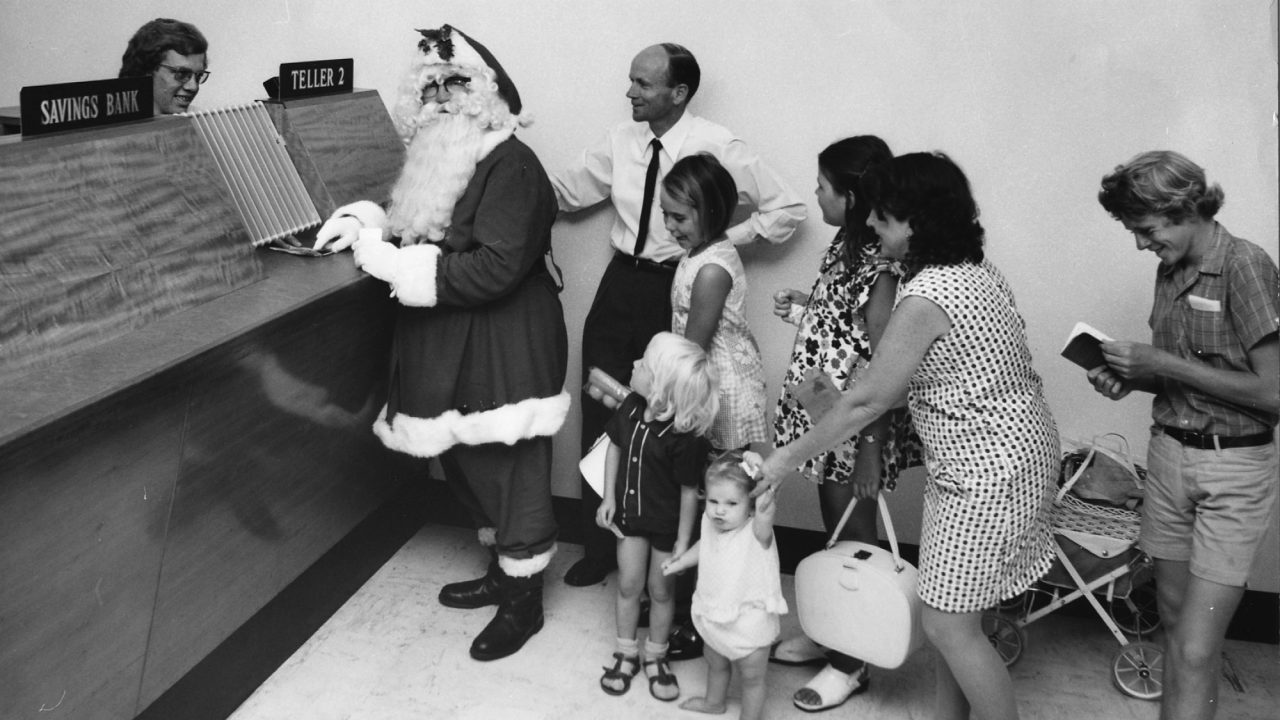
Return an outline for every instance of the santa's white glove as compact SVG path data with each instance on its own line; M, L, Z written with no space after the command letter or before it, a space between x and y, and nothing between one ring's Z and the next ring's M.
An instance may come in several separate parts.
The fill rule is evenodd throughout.
M341 216L332 218L325 222L317 233L313 249L317 251L323 250L327 244L332 243L329 249L335 252L339 252L351 246L357 240L362 224L357 218L350 216Z
M395 294L395 281L399 265L398 256L400 249L393 244L382 239L382 231L375 229L367 229L359 232L359 238L353 245L353 257L356 267L374 277L392 284L393 294Z

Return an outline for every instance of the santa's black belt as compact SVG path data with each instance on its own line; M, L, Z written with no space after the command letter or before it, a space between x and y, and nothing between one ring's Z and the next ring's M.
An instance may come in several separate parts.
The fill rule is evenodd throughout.
M674 272L678 264L678 260L671 260L661 263L625 254L621 252L615 252L612 262L620 264L640 270L657 273L670 274Z
M1204 450L1239 447L1253 447L1269 444L1273 438L1273 432L1265 432L1248 435L1236 436L1228 436L1205 434L1161 425L1161 431L1184 446Z

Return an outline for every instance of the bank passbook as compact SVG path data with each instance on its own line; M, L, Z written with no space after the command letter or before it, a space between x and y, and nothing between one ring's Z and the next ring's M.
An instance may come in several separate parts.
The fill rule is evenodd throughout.
M1061 352L1061 356L1088 370L1107 364L1100 347L1101 342L1108 342L1113 339L1084 322L1078 322L1072 330Z

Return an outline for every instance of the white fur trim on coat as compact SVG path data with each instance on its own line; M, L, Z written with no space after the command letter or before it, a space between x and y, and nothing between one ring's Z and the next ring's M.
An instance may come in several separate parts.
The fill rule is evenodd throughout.
M438 260L442 253L439 246L432 244L417 244L399 248L398 265L390 282L394 295L402 305L414 307L434 307L437 302L437 274Z
M549 550L526 559L520 559L507 556L499 555L498 560L499 567L506 576L513 577L531 577L545 570L556 551L556 546L552 545Z
M363 227L384 229L387 223L387 215L383 208L372 201L362 200L345 205L335 210L331 217L335 218L347 216L353 217L359 221Z
M422 418L399 414L392 423L387 422L385 405L373 427L374 432L389 449L424 458L436 457L456 445L478 445L497 442L512 445L521 440L553 436L561 427L570 407L570 393L563 391L556 396L543 398L532 398L486 411L464 414L453 409L433 418Z
M514 135L515 129L514 125L492 130L485 134L479 159L482 160L486 157L500 144Z

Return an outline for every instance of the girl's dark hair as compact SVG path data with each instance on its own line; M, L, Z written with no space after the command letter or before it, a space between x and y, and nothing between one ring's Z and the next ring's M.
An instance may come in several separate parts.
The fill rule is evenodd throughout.
M978 219L979 213L963 171L944 153L907 153L871 169L864 178L863 188L873 212L907 222L912 230L905 263L913 271L930 264L947 265L982 262L984 231Z
M851 260L855 251L866 243L875 241L876 233L866 225L871 208L862 189L862 179L870 167L889 161L893 157L889 147L885 141L875 135L861 135L838 140L827 147L818 156L819 170L839 195L851 194L854 201L846 210L844 221L845 234L848 239L845 244L846 260Z
M147 76L154 73L168 51L172 50L181 55L189 55L207 53L208 45L207 41L197 28L189 23L167 18L157 18L139 28L129 42L123 57L119 77Z
M730 225L737 202L737 187L731 175L714 156L706 153L699 153L678 160L662 180L663 188L673 199L690 206L698 212L698 224L708 242L716 239L723 235Z

